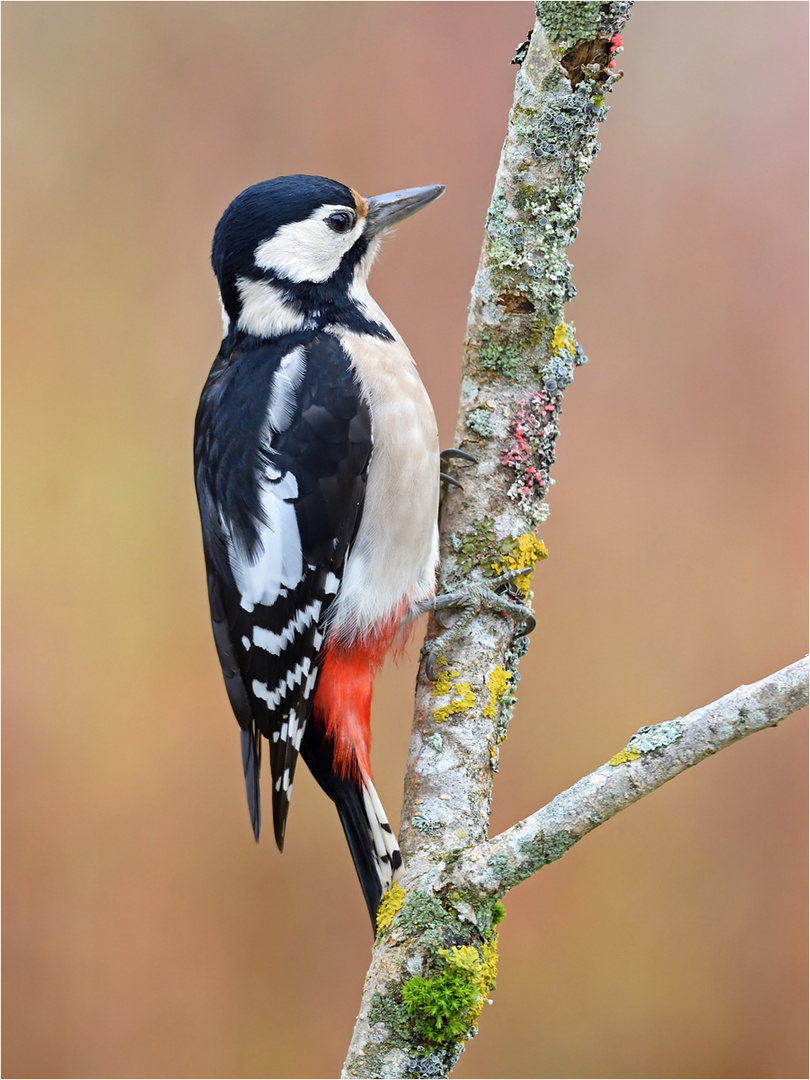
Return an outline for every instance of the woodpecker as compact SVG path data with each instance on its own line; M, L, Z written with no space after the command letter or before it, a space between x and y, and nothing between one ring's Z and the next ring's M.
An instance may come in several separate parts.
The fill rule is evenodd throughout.
M390 649L402 642L409 613L434 595L438 555L439 447L435 414L405 343L369 293L366 281L382 237L391 227L443 194L439 184L364 198L351 188L324 177L292 174L247 187L227 208L213 234L212 265L220 290L224 338L201 395L195 426L195 474L215 643L231 705L239 725L249 813L256 841L261 830L260 771L263 738L268 740L275 839L281 851L299 752L324 792L335 802L372 920L402 863L397 841L374 787L370 763L370 711L373 681Z

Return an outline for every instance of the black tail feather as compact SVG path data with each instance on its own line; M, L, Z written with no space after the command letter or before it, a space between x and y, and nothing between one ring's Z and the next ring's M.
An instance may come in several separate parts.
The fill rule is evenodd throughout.
M318 729L315 720L311 719L305 731L301 747L301 755L324 792L335 802L364 896L375 935L376 933L376 913L385 888L382 874L390 875L400 864L398 848L395 866L382 864L375 850L361 781L343 778L334 771L334 744Z
M373 933L377 932L376 916L383 890L369 837L368 827L361 794L358 788L349 781L338 781L342 786L335 794L334 799L364 896L371 921Z
M261 827L261 799L260 790L261 734L252 727L241 731L241 741L243 765L250 818L255 840L259 842Z

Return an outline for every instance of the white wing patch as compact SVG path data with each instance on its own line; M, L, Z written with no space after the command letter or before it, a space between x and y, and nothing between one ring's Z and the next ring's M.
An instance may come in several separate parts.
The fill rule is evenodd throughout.
M220 520L226 533L229 561L240 596L242 608L251 613L257 604L270 605L300 583L304 570L301 542L294 504L298 496L298 483L292 471L283 473L269 461L259 482L259 505L258 540L254 557L250 560L233 540L232 530L220 515ZM299 345L284 356L274 374L270 392L265 439L269 450L272 446L273 436L288 429L294 415L298 391L306 373L306 350ZM271 647L260 642L255 635L268 632L255 627L253 643L273 652Z
M295 589L303 575L303 563L300 538L294 506L289 500L294 500L299 493L295 476L290 472L282 474L269 465L260 486L260 505L263 519L260 526L256 557L251 562L234 544L229 531L228 544L229 560L236 584L241 596L241 606L248 612L253 611L256 604L272 605L284 589Z
M293 282L324 282L336 272L344 256L356 242L364 227L365 219L359 219L351 229L342 234L337 233L328 226L325 219L332 213L347 210L347 206L334 204L318 207L307 219L282 225L271 238L261 243L255 250L254 260L257 267L270 270Z
M269 424L272 431L279 433L286 431L292 421L297 401L297 393L306 372L306 353L304 347L300 345L283 357L273 378L268 415Z

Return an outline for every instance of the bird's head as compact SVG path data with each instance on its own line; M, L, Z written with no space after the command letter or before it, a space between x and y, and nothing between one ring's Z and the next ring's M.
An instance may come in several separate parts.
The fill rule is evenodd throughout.
M215 229L212 252L212 265L218 281L227 327L261 337L272 337L316 324L319 318L329 318L356 303L358 289L362 289L383 232L440 196L445 187L436 185L393 192L366 199L347 186L320 176L292 175L271 179L247 188L230 203Z

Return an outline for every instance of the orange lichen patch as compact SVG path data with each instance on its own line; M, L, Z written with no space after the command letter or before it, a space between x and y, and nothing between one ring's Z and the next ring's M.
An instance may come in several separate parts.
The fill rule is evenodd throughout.
M367 213L367 208L366 199L355 190L351 188L349 188L354 198L359 220L365 217Z

